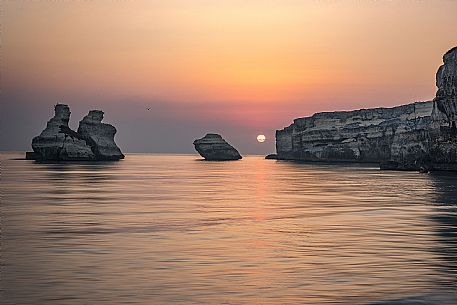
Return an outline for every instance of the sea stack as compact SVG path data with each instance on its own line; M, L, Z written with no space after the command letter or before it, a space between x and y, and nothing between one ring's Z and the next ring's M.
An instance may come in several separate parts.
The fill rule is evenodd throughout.
M36 159L54 161L68 161L91 160L95 160L95 156L91 148L81 136L69 128L68 124L71 112L68 106L63 104L57 104L54 108L55 113L53 118L48 121L46 127L39 136L32 139L32 147L35 154L28 154L28 156L32 155Z
M237 160L242 159L242 157L237 150L223 139L221 135L212 133L207 133L203 138L195 140L193 143L198 153L208 161L222 161Z
M446 52L443 59L444 63L438 70L436 77L436 83L438 90L435 97L432 101L418 102L390 108L378 108L350 111L328 112L317 113L310 117L295 119L293 124L281 130L276 130L276 147L278 159L308 161L368 162L379 163L382 169L411 170L457 170L457 133L456 126L457 114L456 109L457 99L457 46Z
M68 127L71 112L68 105L60 104L55 105L55 116L49 120L46 127L39 136L33 138L32 143L33 152L26 152L26 158L42 161L89 161L118 160L124 158L124 156L113 140L116 130L112 125L101 123L103 116L103 112L96 110L91 112L81 121L77 133Z
M93 152L98 160L116 160L123 159L124 156L119 148L114 141L114 137L117 131L115 127L109 124L102 123L104 112L99 110L91 110L79 123L78 133L91 147Z

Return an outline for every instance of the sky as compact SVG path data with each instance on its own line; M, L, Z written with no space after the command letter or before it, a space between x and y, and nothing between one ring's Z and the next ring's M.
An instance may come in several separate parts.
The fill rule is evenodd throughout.
M261 154L274 153L274 131L291 124L293 119L318 112L398 105L421 100L431 100L435 94L435 74L445 52L457 44L457 1L447 0L319 0L244 0L82 1L4 1L0 3L1 73L0 150L30 150L31 139L42 131L53 114L53 105L59 102L68 104L72 111L70 127L77 129L78 122L91 108L105 111L105 121L117 127L116 141L124 152L195 153L192 141L208 132L219 133L243 154ZM256 141L257 134L265 134L267 139L263 144Z

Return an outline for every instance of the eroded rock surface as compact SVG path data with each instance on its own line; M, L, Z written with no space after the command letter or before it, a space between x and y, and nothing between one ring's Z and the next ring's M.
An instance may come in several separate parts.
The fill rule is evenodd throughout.
M32 139L32 147L36 158L42 160L52 160L56 161L61 160L95 160L95 156L90 146L78 135L67 126L70 118L70 110L68 106L63 104L57 104L54 109L55 113L54 117L49 120L46 127L39 136Z
M102 160L116 160L123 159L124 156L119 148L114 141L114 137L117 131L115 127L109 124L103 123L102 122L104 114L103 111L97 110L91 110L79 123L78 133L91 147L97 159Z
M450 124L449 127L455 127L457 118L457 47L455 47L448 51L443 57L444 64L439 68L436 77L436 85L438 89L434 100L437 104L437 108L445 115Z
M457 170L456 105L457 69L457 48L453 48L444 55L444 63L437 72L436 81L438 89L436 97L433 101L414 103L391 108L378 108L341 112L329 112L317 113L310 117L295 119L293 124L276 132L276 147L278 159L310 161L376 162L383 164L382 168L409 170L429 169L434 170Z
M203 138L195 140L193 143L198 153L207 160L212 161L217 161L238 160L242 158L238 151L224 140L221 135L217 134L209 133L204 136Z
M73 131L68 125L70 117L70 110L68 106L63 104L57 104L55 107L55 116L49 120L46 127L39 136L33 138L32 143L33 153L30 152L26 153L26 158L47 161L81 161L104 160L118 160L124 158L124 156L113 140L116 130L112 125L101 123L103 116L103 112L99 111L91 111L81 122L77 132Z

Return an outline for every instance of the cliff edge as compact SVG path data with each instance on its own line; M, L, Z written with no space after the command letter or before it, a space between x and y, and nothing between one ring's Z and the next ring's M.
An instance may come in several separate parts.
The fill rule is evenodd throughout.
M293 124L281 130L276 130L276 144L277 158L284 160L337 162L374 162L379 163L383 169L415 170L423 169L432 170L457 170L457 132L456 128L457 114L457 46L447 52L443 58L443 65L439 67L436 77L436 84L438 88L436 96L432 101L412 103L391 108L381 108L363 109L352 111L330 112L317 113L310 117L299 118L294 120Z

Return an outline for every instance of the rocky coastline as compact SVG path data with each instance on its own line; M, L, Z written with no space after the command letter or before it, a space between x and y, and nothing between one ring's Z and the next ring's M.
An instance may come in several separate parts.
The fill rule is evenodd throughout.
M454 47L443 56L443 65L439 67L436 77L436 85L438 89L435 97L432 101L418 102L390 108L381 108L363 109L351 111L327 112L317 113L310 117L298 118L289 126L276 131L276 143L277 159L284 160L334 162L380 163L381 169L404 170L446 170L457 171L457 165L457 47Z

